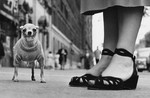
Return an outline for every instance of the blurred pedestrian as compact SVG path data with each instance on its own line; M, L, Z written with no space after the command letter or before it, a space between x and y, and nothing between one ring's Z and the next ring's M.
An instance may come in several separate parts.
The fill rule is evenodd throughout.
M90 69L90 56L89 52L86 52L85 56L85 60L84 67L86 69Z
M97 49L94 51L95 61L96 59L96 64L99 62L100 58L101 51L99 49L97 45Z
M55 69L54 61L54 57L52 52L50 50L47 55L47 59L46 66L47 67L51 69Z
M67 61L67 57L68 53L66 49L63 47L62 48L58 50L57 54L59 54L59 63L61 66L61 70L62 70L66 69L64 68Z
M55 53L54 56L54 63L55 69L57 69L61 68L59 62L59 54Z
M84 68L86 69L90 69L93 65L93 55L88 51L90 50L86 50L85 56L84 59Z

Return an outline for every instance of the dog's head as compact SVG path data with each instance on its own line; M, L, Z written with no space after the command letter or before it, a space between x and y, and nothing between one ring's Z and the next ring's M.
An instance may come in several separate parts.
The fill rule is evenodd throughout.
M36 36L38 28L40 27L36 26L33 24L27 23L29 24L25 24L25 25L20 27L20 30L21 28L23 38L25 38L25 40L29 42L34 40Z

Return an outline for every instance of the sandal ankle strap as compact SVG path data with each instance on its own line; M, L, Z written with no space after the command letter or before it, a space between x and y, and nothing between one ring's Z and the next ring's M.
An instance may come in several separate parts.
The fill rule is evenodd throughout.
M135 56L131 53L125 49L121 48L117 48L116 50L115 48L115 54L117 54L123 56L131 57L134 62L135 60Z
M114 54L115 53L110 50L106 48L102 50L102 55L106 55L113 56Z

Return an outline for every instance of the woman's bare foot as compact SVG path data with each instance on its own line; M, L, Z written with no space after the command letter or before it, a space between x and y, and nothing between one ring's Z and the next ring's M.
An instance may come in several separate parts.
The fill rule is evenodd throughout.
M94 66L86 72L86 73L96 76L100 76L102 72L106 69L110 62L112 58L112 56L106 55L102 55L102 57L99 62L99 63Z
M120 78L123 80L126 80L132 75L133 71L133 62L131 58L130 57L122 56L121 56L117 54L115 54L112 59L112 60L109 65L106 69L107 70L103 71L102 76L110 76Z

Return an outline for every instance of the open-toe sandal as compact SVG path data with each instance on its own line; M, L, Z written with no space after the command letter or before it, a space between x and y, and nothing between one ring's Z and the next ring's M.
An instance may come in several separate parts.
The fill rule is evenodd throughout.
M84 74L86 75L78 76L73 77L69 83L70 86L75 87L87 87L89 85L89 81L92 80L94 80L98 78L98 76L94 76L90 74ZM106 55L113 56L114 54L115 53L108 49L103 49L102 54L102 55ZM99 75L99 77L100 77L100 76Z
M79 77L77 77L77 76L72 78L69 84L70 86L75 87L87 87L88 86L88 82L91 80L94 80L99 77L95 76L94 76L90 74L86 74L84 75L83 75Z
M98 77L100 78L95 79L94 83L93 83L89 85L88 84L88 89L93 90L129 90L136 89L137 84L138 80L138 76L139 77L137 73L137 70L135 64L135 56L128 51L122 48L119 48L115 50L115 53L119 55L124 56L130 57L133 61L133 72L130 78L124 81L122 79L115 77L108 76L102 77Z

